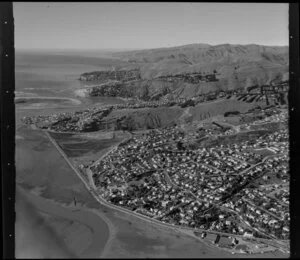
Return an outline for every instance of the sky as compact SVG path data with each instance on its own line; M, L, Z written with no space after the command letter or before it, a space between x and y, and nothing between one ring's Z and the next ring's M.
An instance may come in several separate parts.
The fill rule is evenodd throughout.
M288 3L199 3L135 2L124 3L120 2L95 2L85 3L75 2L71 3L23 2L13 2L15 26L15 44L16 50L20 49L143 49L176 46L197 43L207 43L213 45L229 43L234 44L255 44L277 46L288 45Z

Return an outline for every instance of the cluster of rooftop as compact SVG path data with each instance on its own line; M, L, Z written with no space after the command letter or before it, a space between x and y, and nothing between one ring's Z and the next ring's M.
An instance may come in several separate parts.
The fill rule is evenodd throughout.
M114 204L154 218L166 223L183 226L189 228L212 230L226 233L272 239L288 239L290 218L287 200L289 178L288 161L288 133L286 128L281 129L260 137L255 140L198 148L193 150L185 148L186 137L182 129L178 126L152 130L136 136L110 153L96 165L92 166L93 177L99 193L104 199ZM287 121L287 112L264 119L264 123L268 122ZM268 153L260 153L266 148L274 148Z

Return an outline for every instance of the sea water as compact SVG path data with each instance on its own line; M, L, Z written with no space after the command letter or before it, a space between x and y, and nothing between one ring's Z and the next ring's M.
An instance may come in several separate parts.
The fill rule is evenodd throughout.
M81 74L87 72L111 69L114 66L123 64L123 62L119 60L102 57L100 53L96 51L94 57L92 52L89 52L85 57L84 52L77 53L75 52L65 54L46 51L16 51L15 56L15 73L16 87L15 89L16 97L62 97L77 98L88 104L93 104L98 102L111 103L122 103L121 99L113 98L105 98L101 97L97 98L88 97L82 94L85 89L96 83L84 82L80 81L79 78Z

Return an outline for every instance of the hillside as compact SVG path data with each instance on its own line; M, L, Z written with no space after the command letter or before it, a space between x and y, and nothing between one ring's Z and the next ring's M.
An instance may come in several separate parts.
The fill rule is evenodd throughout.
M114 109L112 106L108 107L88 109L74 112L75 113L64 113L52 114L47 116L29 117L23 118L23 122L27 124L36 124L37 127L59 131L88 132L102 130L137 130L154 129L169 126L178 123L197 121L207 119L219 115L224 115L224 113L231 111L238 111L242 113L257 106L263 104L259 102L247 103L235 100L220 99L215 101L197 104L196 106L184 108L176 105L169 107L164 106L156 107L150 107L130 108L129 106L121 108L117 106Z
M146 50L114 53L113 56L129 63L137 63L141 70L141 77L147 79L172 74L198 72L207 73L211 73L215 70L217 71L221 85L226 88L238 88L245 85L260 84L265 84L276 77L286 77L288 73L289 59L289 50L287 46L262 46L253 44L249 45L235 45L225 44L213 46L206 44L193 44L184 46Z
M205 93L240 89L246 91L248 87L267 85L273 82L287 81L289 76L289 52L288 47L278 47L253 45L234 45L226 44L214 46L206 44L192 44L190 45L168 48L123 52L119 52L111 54L114 58L119 60L124 65L109 71L96 71L82 74L79 80L88 81L94 81L95 85L89 91L90 96L106 96L137 97L144 100L157 100L165 97L170 98L190 98L201 95Z

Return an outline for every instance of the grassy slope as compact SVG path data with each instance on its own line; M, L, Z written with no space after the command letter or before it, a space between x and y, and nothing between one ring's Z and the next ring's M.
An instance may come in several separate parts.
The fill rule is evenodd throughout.
M236 110L241 112L245 112L251 108L252 108L258 105L260 103L254 102L256 103L248 103L240 101L229 99L231 100L224 99L226 100L221 100L213 102L200 104L194 107L190 110L193 118L193 120L203 120L210 117L218 115L221 115L228 111L231 111Z
M167 126L175 122L181 121L180 120L181 115L185 112L187 108L183 108L176 106L172 107L147 108L139 109L131 109L113 110L104 120L108 121L112 119L120 118L124 117L121 121L121 125L131 125L135 129L142 129L162 127ZM241 112L245 112L249 109L261 104L257 102L253 103L248 103L240 101L230 99L230 100L225 99L223 100L218 100L213 102L205 103L201 103L193 107L189 107L188 117L193 121L197 121L206 119L213 116L219 115L223 115L225 112L230 111L237 110Z

